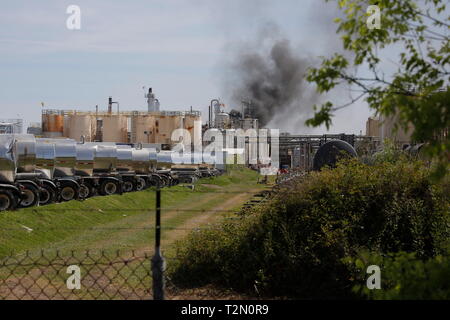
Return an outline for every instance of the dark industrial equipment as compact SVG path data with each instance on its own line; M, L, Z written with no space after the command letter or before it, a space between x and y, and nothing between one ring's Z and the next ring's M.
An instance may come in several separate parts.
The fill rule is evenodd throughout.
M348 143L344 141L340 140L332 140L322 145L317 151L314 157L313 162L313 170L317 171L322 169L324 166L335 167L337 162L342 158L357 157L357 154L354 148Z

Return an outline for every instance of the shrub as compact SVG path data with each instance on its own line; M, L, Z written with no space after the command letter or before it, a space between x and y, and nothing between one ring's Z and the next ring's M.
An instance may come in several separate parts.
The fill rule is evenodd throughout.
M354 286L354 292L369 299L388 300L419 300L423 299L444 300L450 299L450 258L448 255L438 256L424 261L417 258L414 253L408 253L403 252L386 256L370 254L362 254L361 257L353 260L354 265L359 272L359 284ZM366 271L368 265L379 265L381 272L381 290L369 290L365 284L367 276Z
M380 253L415 252L418 258L427 259L443 252L448 236L448 217L449 199L442 186L431 184L428 170L418 162L411 163L402 161L380 162L370 166L350 160L340 164L336 169L326 169L294 181L279 189L273 199L263 206L242 216L238 220L226 221L219 230L202 231L191 234L178 248L179 261L171 272L173 279L180 284L193 286L211 283L239 290L271 296L284 296L298 298L354 298L358 296L352 289L356 275L344 258L353 257L362 249Z

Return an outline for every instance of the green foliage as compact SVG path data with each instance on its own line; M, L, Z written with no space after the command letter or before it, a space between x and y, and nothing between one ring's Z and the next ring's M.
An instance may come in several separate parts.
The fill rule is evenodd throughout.
M400 253L384 256L366 253L357 258L352 261L356 270L357 282L361 283L353 287L354 292L369 299L390 300L450 300L450 258L448 255L438 256L427 260L417 259L414 253L408 253L402 252ZM365 284L365 280L367 277L366 270L369 265L376 265L380 267L381 271L381 290L369 290Z
M443 252L448 236L449 199L444 186L433 184L429 178L429 170L419 162L412 163L399 160L392 162L377 162L371 166L349 160L332 170L327 169L295 181L278 191L274 198L266 204L236 219L224 221L219 230L196 231L177 247L179 259L171 271L171 277L179 284L194 286L211 283L256 294L254 290L262 295L302 298L353 298L358 296L352 290L355 276L353 268L346 263L345 257L353 257L362 249L383 253L400 252L414 252L421 258L432 257Z
M378 152L373 155L373 163L382 163L384 162L395 163L399 161L407 161L408 159L407 155L401 150L391 141L387 139L384 142L384 146L383 150Z
M442 177L449 172L450 146L450 136L441 133L450 127L450 93L449 86L450 74L448 67L450 60L450 43L448 33L450 16L446 10L446 1L436 0L426 0L422 4L426 9L421 8L416 1L404 0L393 1L389 0L338 0L337 3L345 15L345 19L334 19L338 26L337 32L341 34L344 49L352 53L353 61L340 54L334 54L331 58L323 59L321 67L309 69L307 80L317 85L317 91L321 93L328 92L340 84L347 84L362 92L359 96L343 106L335 106L328 100L319 110L315 105L316 115L306 123L311 126L330 125L333 112L349 105L364 97L369 106L378 114L399 117L399 126L406 130L411 123L414 127L413 140L419 142L427 142L426 152L437 160L438 164L435 175ZM379 50L393 46L402 50L397 62L398 69L392 72L380 68ZM381 28L370 30L367 26L368 15L366 11L369 4L379 5L381 12ZM367 67L371 76L360 76L353 71L360 66Z

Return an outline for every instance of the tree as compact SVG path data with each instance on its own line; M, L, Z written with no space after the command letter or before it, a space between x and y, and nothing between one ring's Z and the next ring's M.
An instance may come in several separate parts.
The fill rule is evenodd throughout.
M438 165L435 173L441 177L448 173L450 158L450 138L447 131L450 126L450 100L449 79L450 48L449 41L450 17L446 8L446 0L421 0L421 6L414 0L381 0L377 1L359 0L337 0L339 7L346 18L334 20L338 25L337 33L341 34L344 49L352 53L352 59L336 53L330 58L324 58L319 68L310 68L307 77L308 81L316 84L318 92L323 93L333 90L337 85L344 84L350 85L353 91L358 91L359 95L344 105L336 106L329 100L320 107L314 106L315 116L307 121L308 126L317 126L324 124L329 128L334 112L350 105L361 99L365 99L368 104L378 115L397 116L399 120L398 126L406 129L410 123L415 127L411 138L415 141L427 143L426 150L430 156L437 160ZM401 52L397 60L398 69L386 76L386 70L382 70L378 52L392 46L401 47ZM369 5L377 5L381 13L381 28L370 29L367 21L370 14L366 11ZM371 76L361 76L357 70L365 66Z

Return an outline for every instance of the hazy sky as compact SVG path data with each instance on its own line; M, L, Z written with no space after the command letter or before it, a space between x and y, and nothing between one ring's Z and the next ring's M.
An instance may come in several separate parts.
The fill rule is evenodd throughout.
M145 1L77 0L29 1L17 0L2 3L0 14L0 118L22 118L28 121L40 122L41 102L45 103L45 108L67 108L93 111L96 105L105 110L108 96L119 102L122 110L146 110L143 86L152 87L160 101L162 110L187 110L190 106L203 112L203 120L207 118L207 106L212 98L223 98L228 109L240 107L230 105L223 84L224 61L228 59L234 46L247 42L251 43L260 31L262 25L269 24L276 25L283 37L289 39L293 48L304 56L330 55L340 43L333 31L334 10L321 0L283 0L279 1L237 0L226 1L206 0L149 0ZM337 113L331 132L358 133L365 130L365 122L370 113L366 104L362 102ZM81 30L67 30L66 25L66 8L73 4L81 7ZM324 132L323 128L307 132Z

